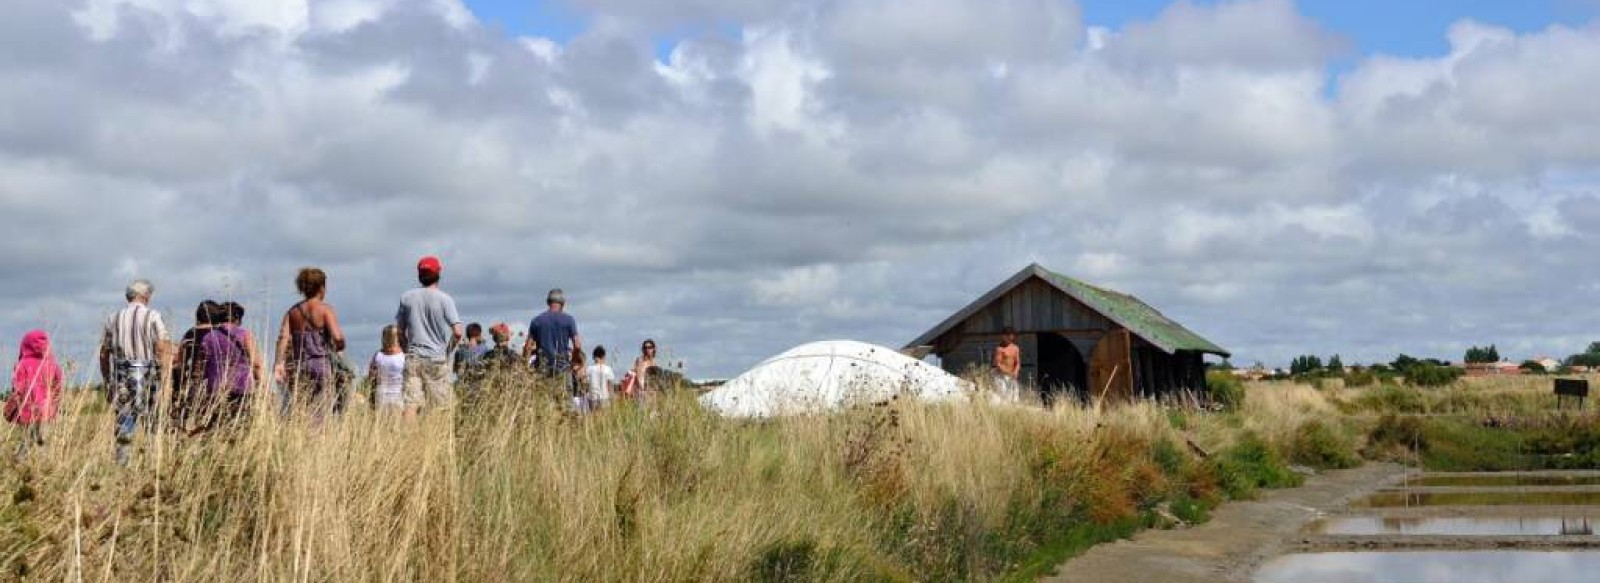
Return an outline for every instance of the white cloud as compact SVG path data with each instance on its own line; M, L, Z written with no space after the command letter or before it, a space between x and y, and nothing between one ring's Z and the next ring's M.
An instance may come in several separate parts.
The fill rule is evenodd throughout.
M1298 13L1290 0L1246 0L1203 5L1186 0L1178 0L1167 8L1152 22L1130 24L1107 48L1110 58L1142 67L1163 68L1183 66L1259 69L1296 69L1321 66L1330 56L1344 49L1344 41L1326 31L1316 23Z
M840 285L840 274L838 268L833 265L818 265L788 269L772 276L762 277L751 282L751 288L757 302L765 305L780 306L796 306L825 304L832 300Z
M815 85L831 75L825 66L800 54L792 47L790 35L784 30L755 28L745 32L746 55L740 75L745 81L751 94L751 104L748 115L750 125L760 132L779 130L807 134L810 128L827 125L816 117L818 113L813 94Z

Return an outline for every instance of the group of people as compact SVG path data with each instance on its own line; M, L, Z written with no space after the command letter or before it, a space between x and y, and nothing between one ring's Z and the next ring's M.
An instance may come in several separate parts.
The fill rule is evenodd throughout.
M439 288L443 265L437 257L427 256L417 262L418 287L402 293L394 321L380 330L381 349L368 360L367 379L371 386L371 405L380 412L408 416L454 407L458 382L464 391L473 392L498 373L531 369L551 380L571 397L573 409L583 414L605 407L616 395L643 398L657 372L654 340L644 340L640 356L620 382L607 362L606 348L597 345L586 359L575 318L565 312L566 296L559 288L549 291L546 311L533 318L520 353L511 347L511 328L502 322L489 327L492 345L484 341L482 327L475 323L464 326L452 297ZM98 358L108 401L115 409L115 460L125 465L142 421L146 433L156 429L149 417L157 411L157 396L170 384L169 427L194 436L249 415L255 392L265 386L264 359L251 332L243 327L245 308L236 302L202 301L196 309L195 324L174 346L162 314L149 306L155 287L141 278L125 289L127 304L105 319ZM343 355L347 341L336 310L325 301L329 279L323 270L309 266L300 270L294 283L302 299L284 312L276 339L272 372L280 414L307 411L316 422L345 411L357 373ZM50 351L49 337L41 329L25 334L4 411L7 420L27 428L19 456L45 443L44 424L55 417L64 378Z

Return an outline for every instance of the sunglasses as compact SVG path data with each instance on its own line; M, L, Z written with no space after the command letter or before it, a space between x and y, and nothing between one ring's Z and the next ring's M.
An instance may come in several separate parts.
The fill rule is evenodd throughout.
M643 347L643 349L648 350L652 350L656 349L656 346L650 345L648 345Z

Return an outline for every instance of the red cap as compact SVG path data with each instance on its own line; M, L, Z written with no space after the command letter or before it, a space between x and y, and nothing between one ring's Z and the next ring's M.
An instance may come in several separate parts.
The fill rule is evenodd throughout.
M442 265L439 259L435 256L430 255L422 258L417 265L418 272L424 272L434 274L440 274L442 270Z

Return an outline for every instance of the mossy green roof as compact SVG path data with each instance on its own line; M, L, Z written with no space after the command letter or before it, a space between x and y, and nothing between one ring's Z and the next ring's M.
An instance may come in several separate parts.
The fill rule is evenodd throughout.
M1169 353L1180 351L1192 351L1214 354L1226 357L1231 355L1228 351L1182 326L1134 296L1090 284L1049 270L1037 264L1032 264L913 342L909 347L931 344L935 339L1030 278L1037 277L1137 336Z
M1229 352L1177 323L1135 296L1100 287L1038 267L1041 278L1098 312L1128 329L1134 334L1170 353L1183 350L1230 356Z

